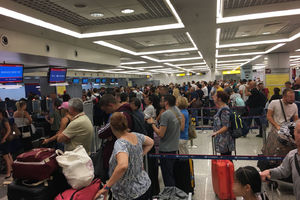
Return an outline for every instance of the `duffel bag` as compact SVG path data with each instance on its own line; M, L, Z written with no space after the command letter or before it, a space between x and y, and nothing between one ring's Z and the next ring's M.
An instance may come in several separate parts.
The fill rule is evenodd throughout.
M13 168L13 178L18 179L34 180L41 181L49 178L53 172L57 170L58 168L58 164L56 160L56 156L55 149L47 148L36 148L24 153L19 155L14 162L12 166Z
M84 188L79 190L73 189L69 189L61 193L56 196L55 200L93 200L96 194L100 189L100 185L101 183L100 179L94 179L90 185Z

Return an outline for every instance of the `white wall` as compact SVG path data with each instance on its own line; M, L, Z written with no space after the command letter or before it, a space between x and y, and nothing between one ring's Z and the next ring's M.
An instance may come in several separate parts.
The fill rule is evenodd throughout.
M196 75L190 76L178 77L174 74L165 74L153 75L152 80L159 80L161 85L165 84L176 83L181 84L184 82L188 83L186 82L196 81L194 82L201 81L210 81L211 79L211 72L209 71L208 73L207 71L205 75Z

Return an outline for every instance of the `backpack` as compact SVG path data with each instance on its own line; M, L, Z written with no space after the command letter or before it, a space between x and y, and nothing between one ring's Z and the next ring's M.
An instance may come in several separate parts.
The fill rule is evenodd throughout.
M219 118L221 118L221 113L222 115L223 110L226 110L230 112L230 125L229 130L231 134L232 138L236 139L247 134L248 134L249 129L246 124L238 113L232 111L228 108L222 108L222 109L219 114Z
M137 113L128 111L123 111L127 113L131 116L132 122L132 127L131 131L134 132L136 132L142 134L147 135L147 132L145 127L145 123L144 119L141 119L139 115Z
M235 100L235 106L241 107L245 106L245 103L241 97L236 97Z

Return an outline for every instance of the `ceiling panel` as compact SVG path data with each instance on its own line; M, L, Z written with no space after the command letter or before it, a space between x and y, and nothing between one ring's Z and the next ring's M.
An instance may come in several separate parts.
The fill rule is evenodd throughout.
M247 7L258 6L272 4L282 3L287 2L298 1L300 0L224 0L224 9L244 8Z
M118 42L136 49L139 50L151 47L155 47L164 46L168 45L171 49L182 44L190 44L190 41L188 37L183 33L179 33L181 34L171 34L155 35L139 37L129 38L122 38L115 40Z
M130 22L134 21L147 20L168 17L172 17L172 13L168 9L163 0L131 0L127 1L121 0L86 0L84 1L76 0L10 0L18 3L59 19L73 24L79 26L99 25L108 24ZM100 12L106 15L102 18L98 19L93 19L88 15L93 12ZM119 11L126 8L133 8L136 12L129 15L125 15ZM76 8L73 4L83 4L87 6L83 8Z

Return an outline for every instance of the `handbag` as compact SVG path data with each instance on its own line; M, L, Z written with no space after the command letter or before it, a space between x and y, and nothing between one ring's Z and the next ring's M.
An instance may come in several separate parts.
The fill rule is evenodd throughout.
M294 140L294 135L295 123L289 122L287 120L286 115L284 110L283 105L281 100L278 101L280 101L281 109L282 110L285 121L285 123L283 124L278 132L278 138L279 142L285 145L293 145L295 143Z
M77 200L92 200L99 190L101 185L101 180L99 179L95 179L90 185L80 190L73 189L69 189L61 193L56 196L55 200L62 200L66 199Z
M27 126L22 126L21 130L23 131L21 133L22 135L23 140L24 138L28 138L32 136L31 135L30 128L31 130L30 125ZM24 112L23 114L23 118L22 116L23 120L23 125L25 124Z
M192 122L192 118L189 119L189 120L188 135L190 140L195 139L197 138L196 129L194 123Z
M198 97L196 101L191 104L191 108L200 108L203 104L200 98Z
M9 140L9 142L14 140L15 139L19 138L21 134L20 130L19 129L16 125L17 124L13 123L11 125L10 124L11 132L7 139L8 142Z
M60 167L62 167L63 173L64 174L66 178L68 183L72 186L73 189L80 189L90 185L90 184L94 178L94 170L93 163L91 159L82 145L78 145L73 151L67 151L64 153L60 150L55 151L58 155L56 159Z

